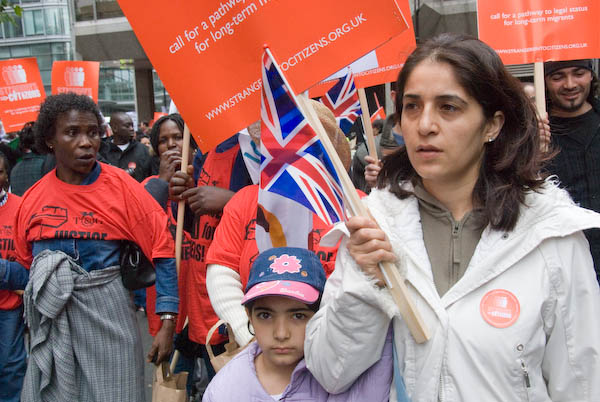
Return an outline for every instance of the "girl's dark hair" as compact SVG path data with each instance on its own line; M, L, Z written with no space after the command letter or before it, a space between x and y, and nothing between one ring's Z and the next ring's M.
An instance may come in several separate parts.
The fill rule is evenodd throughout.
M307 305L308 309L316 313L319 310L322 296L322 294L320 294L318 299L313 304ZM254 299L246 303L244 306L250 313L251 315L255 302L258 299Z
M173 121L178 127L183 134L185 124L183 119L181 115L177 113L176 113L160 117L153 125L149 134L151 145L156 155L160 157L158 149L160 128L162 124L168 120ZM192 136L190 145L195 151L198 147L195 141Z
M483 160L478 179L473 190L473 205L482 208L485 217L494 230L513 230L519 215L519 204L523 204L526 192L539 189L544 182L544 175L540 173L541 165L549 158L540 151L537 123L538 119L534 105L523 92L521 83L508 72L494 50L476 38L464 35L447 33L433 38L416 48L406 62L398 77L397 84L396 109L401 123L403 95L406 83L416 66L425 60L429 60L450 65L458 82L472 98L481 104L485 119L491 119L498 110L506 117L503 127L494 141L485 144ZM414 186L420 179L410 162L405 147L401 147L398 151L383 159L383 166L378 178L378 188L390 187L390 191L402 200L413 193L401 188L401 182L410 181Z
M42 103L38 117L34 125L35 145L38 152L42 154L48 154L52 152L45 143L54 137L56 133L56 119L62 114L74 110L85 112L89 112L95 115L98 125L101 130L104 120L96 103L89 97L85 95L79 95L72 93L67 93L50 96Z
M19 135L19 150L23 153L25 153L27 149L34 152L38 152L37 151L34 146L35 142L34 126L34 122L33 121L27 122L19 132L18 137Z

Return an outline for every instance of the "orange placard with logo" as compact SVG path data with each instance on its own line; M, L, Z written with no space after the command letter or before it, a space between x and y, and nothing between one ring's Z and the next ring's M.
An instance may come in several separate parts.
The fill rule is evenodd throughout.
M478 0L477 7L479 38L495 49L505 64L519 64L555 60L567 60L600 57L600 32L597 27L600 10L600 1L596 0Z
M21 59L12 59L0 61L0 70L2 74L2 79L0 82L0 116L6 132L10 132L19 131L26 122L36 120L39 111L40 105L45 98L45 92L36 59L34 58L23 58Z
M260 114L261 69L260 64L264 44L268 45L295 92L301 92L347 65L407 29L410 16L402 13L395 0L305 0L301 1L263 0L223 0L179 1L169 3L168 14L156 12L164 7L164 2L156 0L119 0L120 5L154 67L203 150L207 150L258 119Z
M98 99L99 71L100 63L91 61L54 61L52 69L52 94L58 94L72 92L81 95L86 95L90 97L97 103Z

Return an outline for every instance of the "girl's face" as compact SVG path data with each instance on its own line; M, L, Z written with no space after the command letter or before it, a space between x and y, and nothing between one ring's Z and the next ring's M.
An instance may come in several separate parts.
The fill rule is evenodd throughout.
M486 121L481 105L465 91L456 79L453 69L449 64L428 59L417 65L407 79L402 98L401 128L410 162L421 178L425 187L429 189L436 185L473 186L477 180L484 153L484 144L491 139L495 139L503 125L504 119L502 112L498 112L490 119Z
M274 369L294 368L304 355L305 326L314 313L307 305L298 300L279 296L268 296L257 299L254 303L251 311L247 311L250 322L254 328L256 339L262 351L263 361L267 367Z

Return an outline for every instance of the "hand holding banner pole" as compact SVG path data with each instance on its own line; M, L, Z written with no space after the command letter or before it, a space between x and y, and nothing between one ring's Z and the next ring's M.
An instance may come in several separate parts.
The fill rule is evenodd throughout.
M368 210L361 201L337 153L317 115L307 99L297 96L281 71L268 47L265 45L265 50L273 62L285 84L289 89L290 94L318 136L333 164L342 186L345 198L348 202L350 211L354 215L370 217ZM430 334L409 293L406 285L398 270L392 263L382 261L379 265L384 275L386 284L404 320L417 343L422 343L430 339Z

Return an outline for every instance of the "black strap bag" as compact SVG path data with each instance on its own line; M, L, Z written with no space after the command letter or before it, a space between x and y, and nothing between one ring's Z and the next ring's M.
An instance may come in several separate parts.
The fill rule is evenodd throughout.
M130 241L122 241L120 249L120 267L123 285L126 289L135 290L145 288L154 285L156 279L156 275L154 267L141 250L138 245Z

